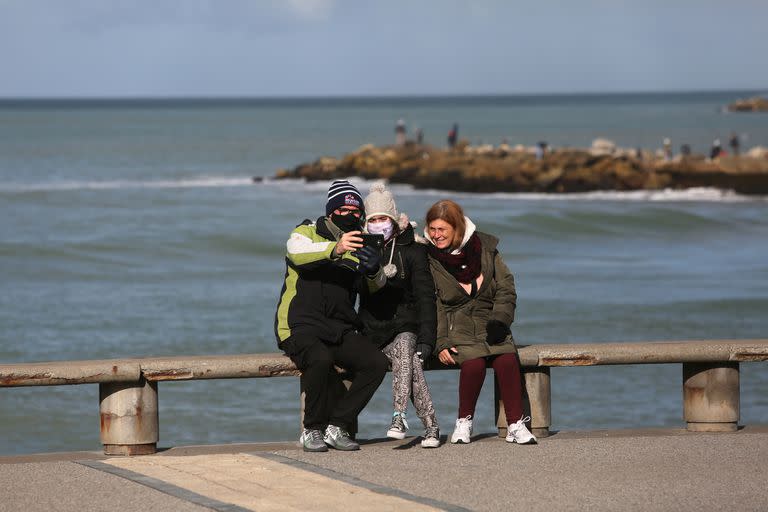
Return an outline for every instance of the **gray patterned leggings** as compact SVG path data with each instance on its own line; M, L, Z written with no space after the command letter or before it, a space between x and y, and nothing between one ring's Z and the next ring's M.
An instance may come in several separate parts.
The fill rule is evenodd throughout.
M399 334L387 345L382 350L391 363L393 378L393 405L396 412L406 413L408 398L411 397L415 407L416 413L423 422L425 427L437 426L435 411L432 399L424 374L419 357L415 354L415 348L417 337L413 332L404 332Z

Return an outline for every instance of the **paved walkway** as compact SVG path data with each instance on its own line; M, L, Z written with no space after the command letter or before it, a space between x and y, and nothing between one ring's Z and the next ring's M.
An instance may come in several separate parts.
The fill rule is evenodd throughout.
M630 510L655 511L768 510L768 426L754 426L732 434L694 434L678 430L606 431L557 433L534 446L510 445L492 435L479 436L469 445L445 445L433 450L421 449L415 437L400 441L369 440L359 452L304 453L292 443L275 443L172 448L150 457L107 458L95 451L0 458L0 511L79 511L84 510L134 512L149 510L182 511L410 510L520 510L524 511L577 510L599 511Z

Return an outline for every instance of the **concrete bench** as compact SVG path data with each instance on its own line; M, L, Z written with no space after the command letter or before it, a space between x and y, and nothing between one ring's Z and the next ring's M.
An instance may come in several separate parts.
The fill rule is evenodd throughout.
M127 359L8 364L0 365L0 387L99 384L101 429L101 439L106 455L134 455L155 453L159 433L158 382L164 381L299 376L299 371L284 354L240 354L234 355L157 357ZM547 437L551 424L551 367L640 364L682 364L684 418L690 431L735 431L739 420L739 363L768 361L768 339L744 340L573 344L541 344L520 346L519 353L530 411L532 432L540 437ZM501 437L507 433L503 407L497 388L495 398L497 424ZM431 370L455 369L437 364Z

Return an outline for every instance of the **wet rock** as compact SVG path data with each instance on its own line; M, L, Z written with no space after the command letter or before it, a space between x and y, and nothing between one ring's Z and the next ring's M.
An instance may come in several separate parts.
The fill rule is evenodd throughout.
M739 99L727 106L729 111L738 112L768 112L768 98L758 96L746 99Z

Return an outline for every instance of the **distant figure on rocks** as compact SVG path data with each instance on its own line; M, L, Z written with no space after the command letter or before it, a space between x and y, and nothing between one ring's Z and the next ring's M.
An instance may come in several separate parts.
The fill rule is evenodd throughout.
M307 452L326 452L329 446L344 451L359 450L359 445L350 433L356 427L358 415L373 395L387 372L389 361L376 344L358 331L360 324L355 305L358 292L364 287L371 292L382 287L386 282L379 252L363 244L361 221L364 216L364 202L357 189L346 180L335 180L329 188L324 216L315 221L305 220L293 230L286 244L286 271L275 317L275 332L279 346L301 371L300 383L305 395L304 427L299 442ZM351 387L347 390L334 366L349 370L353 376Z
M447 366L459 365L458 417L454 431L450 439L451 443L470 443L476 406L485 377L488 363L493 368L498 381L508 426L506 442L522 444L536 443L536 439L525 424L531 418L523 416L522 378L517 351L510 327L514 319L517 298L513 275L505 264L497 247L499 240L494 236L480 232L458 204L450 200L441 200L434 204L426 214L425 236L428 240L428 253L437 296L437 338L435 350L441 363Z
M420 145L423 144L423 132L421 128L417 127L415 131L416 143Z
M540 141L539 143L538 141L535 151L536 159L539 160L544 159L542 158L546 155L548 144L544 141Z
M682 144L680 149L682 157L685 158L690 157L692 152L689 144Z
M395 142L397 146L403 146L406 141L406 128L405 121L401 118L396 122L395 131Z
M719 158L720 156L724 156L723 153L720 140L716 138L713 142L710 152L710 159L714 160L715 159Z
M458 137L458 124L454 123L452 127L448 133L447 140L449 148L453 149L456 145Z
M663 148L664 160L667 161L671 161L673 157L672 144L670 139L666 137L663 141Z
M731 149L732 154L737 157L739 156L740 148L740 143L739 136L734 132L732 132L729 141L729 145Z

